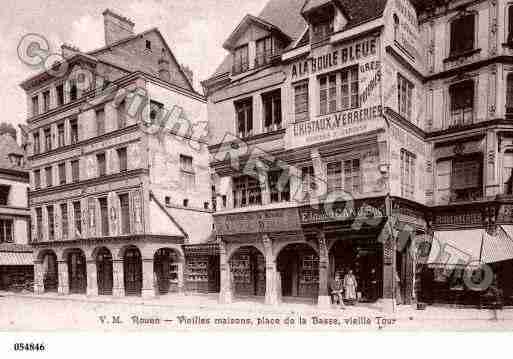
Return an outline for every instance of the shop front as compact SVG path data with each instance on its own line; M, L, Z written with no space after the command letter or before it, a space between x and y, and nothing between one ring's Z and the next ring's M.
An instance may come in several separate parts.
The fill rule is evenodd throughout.
M204 244L186 245L183 246L185 257L185 274L184 272L185 287L186 291L190 292L206 294L211 293L219 293L220 289L220 265L219 248L218 243L202 243Z

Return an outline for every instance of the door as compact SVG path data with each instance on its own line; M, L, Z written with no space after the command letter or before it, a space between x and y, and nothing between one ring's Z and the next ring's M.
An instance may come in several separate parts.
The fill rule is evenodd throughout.
M131 296L136 296L141 295L142 289L142 262L140 252L136 249L128 249L125 255L124 262L124 275L125 289L126 295Z
M112 258L111 254L107 251L98 254L97 260L97 269L98 291L98 295L112 295L113 281L113 271Z

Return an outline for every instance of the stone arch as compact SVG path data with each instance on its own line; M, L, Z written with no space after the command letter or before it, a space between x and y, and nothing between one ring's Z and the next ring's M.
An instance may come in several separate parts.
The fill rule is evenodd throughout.
M96 269L96 276L98 292L99 295L113 295L113 256L112 252L108 247L104 246L100 246L95 248L92 252L92 260L94 261Z
M125 293L128 296L139 296L142 294L143 276L142 259L143 261L142 253L139 247L135 245L127 245L122 247L118 253L119 258L123 259L123 273Z
M274 256L273 260L276 261L281 251L286 247L290 245L299 244L304 244L308 246L313 249L313 250L319 257L319 251L318 246L311 242L305 241L289 241L291 242L276 243L274 247L273 245L273 250Z
M36 257L36 261L41 263L42 279L42 288L43 292L56 292L58 289L58 257L54 250L50 249L43 249L38 252Z
M232 248L227 256L230 270L230 280L233 293L236 296L265 296L266 292L266 259L263 250L252 244L250 245L238 245Z
M67 263L68 274L69 292L73 294L85 294L87 290L87 267L86 263L87 259L86 255L83 249L79 248L66 248L62 253L62 257L63 261Z

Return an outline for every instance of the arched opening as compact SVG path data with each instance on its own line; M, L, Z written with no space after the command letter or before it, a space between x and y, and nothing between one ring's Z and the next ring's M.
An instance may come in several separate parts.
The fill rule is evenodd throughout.
M171 292L176 292L178 289L178 261L180 260L179 255L175 250L168 248L161 248L154 254L154 272L156 277L158 290L159 294L167 294Z
M265 258L259 250L252 246L246 246L238 249L232 256L229 261L231 273L231 281L233 294L240 297L251 296L265 296L266 287L265 264Z
M108 248L102 247L97 252L95 257L97 272L98 295L113 295L113 269L112 254Z
M281 250L277 258L277 269L281 277L281 294L284 299L291 298L312 298L314 299L318 297L319 281L319 257L313 248L306 244L302 243L290 244Z
M335 278L336 274L340 274L340 278L344 278L352 270L357 282L357 297L358 301L367 302L373 302L382 297L383 258L380 244L345 240L338 240L331 249L329 255L330 268L329 273L329 282Z
M87 287L87 280L86 259L84 254L82 250L78 249L74 249L69 251L67 255L68 270L69 282L69 290L71 294L85 294Z
M123 258L124 270L124 276L125 294L128 296L140 296L142 292L142 259L141 254L138 248L133 246L127 248L124 252Z
M57 292L58 288L58 271L57 258L56 254L52 251L46 251L42 256L43 283L44 288L44 292Z

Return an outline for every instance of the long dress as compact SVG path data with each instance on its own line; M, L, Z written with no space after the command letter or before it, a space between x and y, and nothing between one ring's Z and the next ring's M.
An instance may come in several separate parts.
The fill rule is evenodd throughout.
M356 288L357 290L357 282L355 276L352 274L346 274L344 278L344 299L353 301L357 299Z

